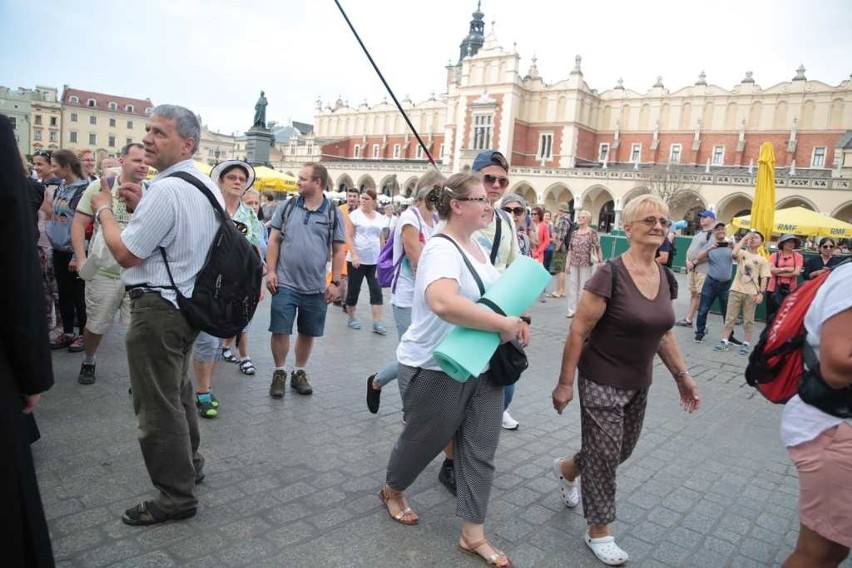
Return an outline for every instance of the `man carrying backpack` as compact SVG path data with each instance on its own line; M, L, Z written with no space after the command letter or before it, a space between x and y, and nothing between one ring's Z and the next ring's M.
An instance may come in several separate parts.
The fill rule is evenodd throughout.
M194 486L203 479L203 459L198 450L200 440L191 381L187 375L192 347L198 333L178 305L177 292L190 298L220 224L217 214L204 194L191 183L171 175L184 171L207 187L224 208L221 193L209 178L196 169L191 158L197 149L200 138L200 125L194 112L181 106L159 105L152 111L143 142L146 163L159 171L123 232L113 213L113 198L107 183L91 200L91 206L112 256L123 268L122 277L131 297L131 321L126 337L129 374L143 457L152 482L159 491L157 498L131 507L121 516L124 523L138 527L195 516L198 502ZM123 183L118 190L119 200L128 198L133 189Z
M293 325L297 324L294 368L290 375L290 386L301 395L309 395L313 393L305 370L313 345L314 339L323 335L328 303L340 298L340 281L345 252L345 241L342 214L323 193L328 184L328 173L323 165L308 162L300 171L297 182L299 195L280 205L273 216L267 252L267 287L272 296L270 325L272 353L275 367L269 392L272 398L284 397L286 377L285 362L288 354ZM332 266L330 283L326 283L326 265L330 255Z

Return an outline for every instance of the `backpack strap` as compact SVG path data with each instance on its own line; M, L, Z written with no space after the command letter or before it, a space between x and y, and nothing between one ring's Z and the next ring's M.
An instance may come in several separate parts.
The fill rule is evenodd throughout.
M451 242L456 248L460 254L465 264L475 281L480 291L480 295L484 295L485 289L482 281L477 272L459 245L449 236L443 233L439 233L433 236L443 238Z
M399 260L394 265L394 276L391 288L392 293L395 293L396 288L400 275L402 262L406 256L405 252L404 243L400 245L401 253ZM418 235L423 235L423 220L420 213L414 205L413 211L418 220ZM394 239L395 232L393 232L388 240L392 242ZM400 227L400 238L402 235L402 227Z
M495 209L496 221L496 228L494 241L493 241L489 257L492 265L495 264L499 249L502 235L502 222L500 210L499 208Z

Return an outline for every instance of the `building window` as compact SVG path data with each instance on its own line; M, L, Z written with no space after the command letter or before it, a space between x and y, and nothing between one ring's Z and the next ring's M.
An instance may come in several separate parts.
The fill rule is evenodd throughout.
M42 139L42 131L43 130L39 129L34 131L34 137L36 141L41 141ZM14 117L10 117L9 116L10 120L14 120ZM14 127L14 122L13 124L13 129Z
M129 145L130 144L133 142L133 139L128 137L125 141L125 144Z
M290 149L290 155L292 156L296 154L296 148L295 144L293 145L291 145L289 149Z
M37 125L42 125L42 116L40 115L35 115L34 118L34 124Z
M116 125L116 121L114 118L110 118L109 121L109 126L111 127L115 127Z
M723 165L724 161L724 151L725 147L722 145L718 145L713 147L713 151L712 162L713 165Z
M71 96L69 100L70 103L75 104L79 104L79 98L76 96Z
M96 139L96 134L92 133L90 134L89 135L89 144L93 146L97 144Z
M78 122L78 117L77 113L71 113L70 118L71 122Z
M52 130L49 134L49 141L54 143L58 142L58 131Z
M125 111L128 112L134 112L134 106L129 104L125 106Z
M680 144L672 144L670 148L670 152L669 159L670 163L679 164L681 159L682 145Z
M378 144L374 144L372 148L372 158L374 159L378 159L379 157L379 146Z
M145 110L145 114L147 115L151 113L153 109L152 107L147 107Z
M473 149L478 150L483 150L491 148L492 124L492 115L490 114L474 115L474 126Z
M811 162L811 167L816 168L821 168L825 166L826 147L814 147Z
M637 163L641 161L641 143L633 143L631 146L631 153L630 162Z
M109 135L108 139L108 143L109 147L115 147L116 145L116 139L115 135Z
M441 159L443 157L445 149L445 144L442 143L439 148L439 159Z
M53 116L54 117L50 117L50 126L54 127L57 126L57 117Z
M78 141L78 133L75 131L70 131L69 136L69 142L72 143L77 143Z
M97 117L94 115L90 115L90 119L89 121L91 125L96 125L97 123Z
M393 158L396 159L400 159L401 153L401 148L400 144L395 144L393 148Z
M133 129L133 122L132 120L128 120L127 123L127 129Z
M415 156L417 160L423 159L423 148L419 143L416 147L416 156Z
M87 106L92 108L96 107L96 101L93 99L88 99L87 104Z
M117 104L114 102L109 102L108 105L108 109L113 111L117 110Z
M609 155L610 145L607 143L602 143L599 145L598 162L604 163L609 160Z
M539 140L537 159L542 160L550 160L552 157L552 151L553 133L544 133L540 135Z
M356 144L353 149L353 157L357 159L358 158L360 158L360 152L361 148L360 145L358 145Z

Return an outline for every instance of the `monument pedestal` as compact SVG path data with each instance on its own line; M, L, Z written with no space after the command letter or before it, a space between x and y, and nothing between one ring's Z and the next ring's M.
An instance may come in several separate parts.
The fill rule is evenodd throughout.
M270 130L256 126L246 132L246 160L253 165L264 165L269 164L270 152L275 140L275 136Z

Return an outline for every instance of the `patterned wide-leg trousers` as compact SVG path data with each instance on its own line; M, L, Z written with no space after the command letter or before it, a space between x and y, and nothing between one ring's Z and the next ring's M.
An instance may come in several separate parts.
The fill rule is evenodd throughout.
M626 390L595 383L580 376L578 387L581 412L581 427L582 445L580 451L573 457L580 472L584 515L589 525L607 525L615 520L616 471L618 466L630 456L638 440L642 427L649 388Z

